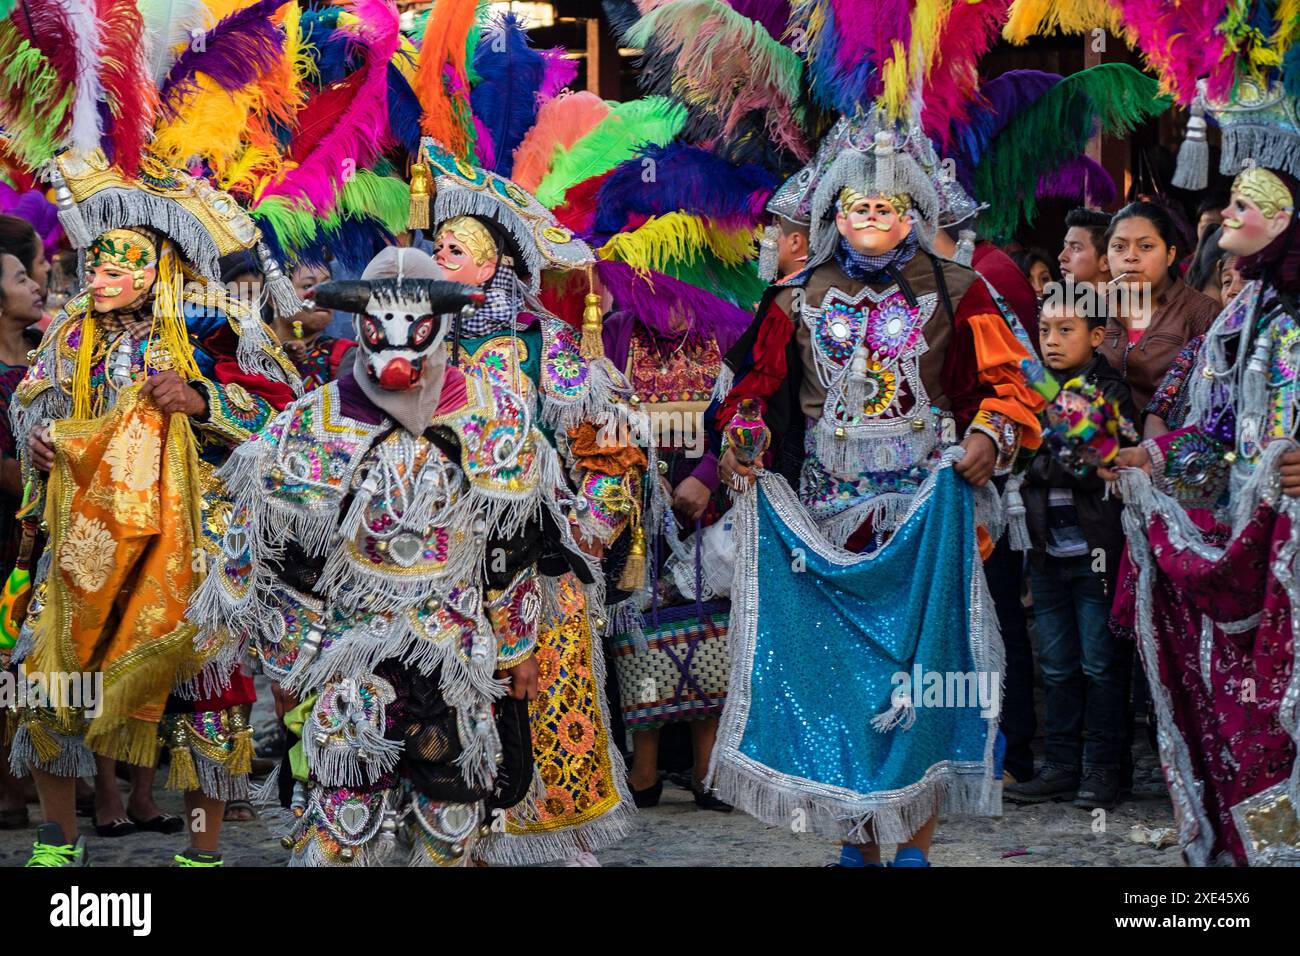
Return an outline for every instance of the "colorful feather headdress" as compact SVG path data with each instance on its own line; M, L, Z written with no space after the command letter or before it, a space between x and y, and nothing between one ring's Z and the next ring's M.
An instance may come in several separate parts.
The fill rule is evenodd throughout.
M1231 176L1251 161L1300 176L1300 42L1300 4L1292 0L1184 0L1178 3L1143 0L1015 0L1005 35L1014 42L1024 42L1029 36L1052 31L1081 32L1101 26L1123 35L1129 44L1140 51L1148 66L1159 76L1161 89L1192 110L1173 185L1190 189L1204 188L1208 175L1207 118L1216 122L1223 132L1219 171Z

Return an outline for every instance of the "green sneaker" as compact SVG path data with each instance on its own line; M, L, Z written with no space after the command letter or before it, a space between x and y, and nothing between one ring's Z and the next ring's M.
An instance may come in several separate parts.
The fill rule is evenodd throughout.
M61 827L56 823L46 823L38 827L37 838L33 845L33 851L25 866L30 867L54 867L83 866L88 865L84 837L79 837L75 844L67 844Z
M187 849L174 857L174 864L181 867L204 867L211 868L223 866L223 860L220 854Z

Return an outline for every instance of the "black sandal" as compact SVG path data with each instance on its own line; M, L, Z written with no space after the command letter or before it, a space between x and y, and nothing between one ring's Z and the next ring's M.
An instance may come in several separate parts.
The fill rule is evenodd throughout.
M107 824L95 823L95 831L98 836L104 838L120 838L137 832L137 828L134 823L126 819L116 819Z
M652 787L641 790L629 787L635 806L640 809L658 806L663 790L663 779L658 779Z
M173 834L181 832L184 828L184 821L180 816L162 813L148 820L141 820L128 813L128 818L140 832L154 832L164 834Z

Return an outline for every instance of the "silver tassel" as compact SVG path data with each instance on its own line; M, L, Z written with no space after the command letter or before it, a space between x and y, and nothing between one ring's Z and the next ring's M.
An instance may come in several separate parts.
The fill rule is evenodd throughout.
M959 237L954 255L954 261L961 265L970 267L973 259L976 237L976 233L968 228L959 231Z
M51 163L48 178L55 191L57 207L57 216L72 246L78 249L88 248L94 238L84 216L74 200L72 193L57 165Z
M292 280L284 274L277 260L264 241L259 240L256 247L265 279L264 287L270 299L276 318L287 319L303 310L303 303L293 286Z
M1013 476L1008 480L1004 490L1003 499L1004 511L1007 521L1008 544L1012 550L1026 552L1031 550L1026 521L1026 508L1020 490L1024 480L1023 476Z
M875 190L886 195L895 191L896 176L895 137L891 130L880 130L875 133L873 150L875 159Z
M1184 138L1178 153L1176 170L1171 182L1174 187L1190 190L1200 190L1206 187L1208 179L1209 151L1207 139L1207 122L1205 118L1205 102L1199 95L1193 100Z

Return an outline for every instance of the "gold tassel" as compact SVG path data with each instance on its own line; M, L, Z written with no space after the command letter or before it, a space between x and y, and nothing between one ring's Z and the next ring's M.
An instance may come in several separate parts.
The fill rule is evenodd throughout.
M252 730L248 725L238 708L230 708L233 747L227 760L226 769L232 775L250 775L253 755Z
M169 789L186 792L199 789L200 785L192 753L188 745L185 728L180 718L174 718L171 730L170 767L165 786Z
M585 296L581 330L580 351L583 357L589 360L595 360L604 357L602 331L602 315L600 305L600 296L595 292L591 270L588 266L589 291Z
M170 750L170 767L166 783L166 788L186 792L199 789L199 782L192 754L187 746L177 747L173 746Z
M155 293L152 324L149 344L146 348L146 365L154 370L174 369L185 381L193 381L203 377L195 361L183 310L184 269L169 239L164 243L160 256L154 289Z
M626 563L618 583L619 590L630 592L638 590L644 585L646 573L646 564L647 548L643 527L638 520L637 524L632 530L632 538Z
M49 763L58 757L61 751L61 746L50 729L38 719L34 718L26 722L27 733L33 749L42 763Z
M428 166L423 163L414 163L411 168L411 178L408 214L408 229L428 229L430 225L430 202L435 189Z
M91 398L91 378L90 369L96 331L96 325L93 308L88 306L80 328L81 338L76 355L74 376L72 385L73 395L72 417L76 419L88 419L92 417Z

